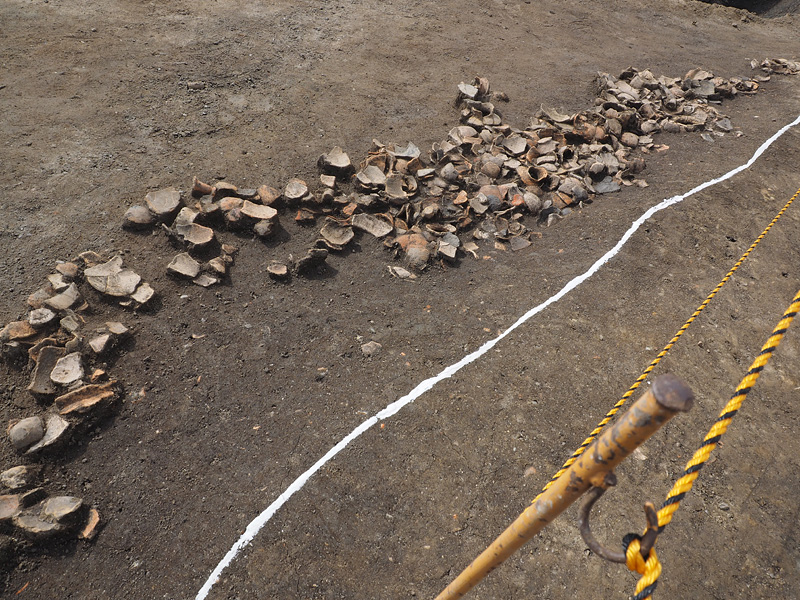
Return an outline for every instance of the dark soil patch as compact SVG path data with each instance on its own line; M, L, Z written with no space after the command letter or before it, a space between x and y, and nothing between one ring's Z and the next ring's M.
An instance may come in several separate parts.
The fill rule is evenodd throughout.
M23 598L191 598L246 525L298 476L359 423L491 337L591 265L648 206L743 164L763 140L800 114L800 79L775 76L756 94L723 107L744 135L709 143L696 136L661 136L670 149L648 161L647 187L610 195L546 229L529 250L513 253L487 248L455 269L437 265L415 283L392 279L385 267L393 261L378 241L363 238L354 253L332 256L326 273L280 285L269 280L264 267L274 258L306 251L314 233L289 225L281 249L233 235L227 238L241 247L229 285L214 289L186 288L163 271L175 251L164 237L126 233L118 227L124 210L150 190L188 182L192 175L227 178L247 187L316 177L315 159L335 145L362 157L374 138L428 148L458 122L452 106L454 85L481 73L510 96L505 119L522 127L542 104L575 112L593 100L595 72L619 73L631 65L678 77L698 66L725 77L750 74L750 58L798 58L796 16L769 19L695 2L479 2L467 10L458 2L312 2L35 3L4 1L1 152L0 313L4 322L22 316L24 298L43 281L56 262L88 249L117 253L161 293L159 310L130 314L100 301L93 304L97 318L121 320L134 328L135 341L112 367L127 389L117 415L80 438L64 455L42 460L44 485L52 493L76 494L100 509L106 523L95 542L26 547L5 580L5 593ZM794 128L750 170L653 218L601 273L509 337L483 360L442 383L386 423L367 432L320 472L275 517L215 586L210 598L354 598L434 596L520 512L797 188L800 133ZM794 598L800 585L797 521L798 417L791 401L797 397L799 337L793 328L761 378L724 445L657 546L665 569L657 597ZM691 416L674 421L619 472L620 484L599 506L596 534L610 543L642 527L641 503L662 498L800 285L796 251L800 221L793 206L659 368L688 380L699 400ZM624 568L587 556L570 511L474 591L474 598L628 597L636 581ZM6 422L36 408L25 392L29 373L1 365L0 418ZM372 339L382 344L381 354L365 359L359 345ZM0 466L21 462L3 443ZM188 81L206 81L203 90L188 90Z

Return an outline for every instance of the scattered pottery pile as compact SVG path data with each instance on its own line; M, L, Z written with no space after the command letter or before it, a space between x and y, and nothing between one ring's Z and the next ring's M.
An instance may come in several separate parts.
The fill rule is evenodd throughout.
M101 514L94 508L90 508L79 498L71 496L48 496L42 488L37 486L38 470L34 467L21 465L5 470L0 475L0 525L12 534L19 533L32 540L42 540L58 535L70 535L86 540L92 540L97 533ZM0 544L11 542L6 536L0 535Z
M26 390L41 404L51 404L51 410L44 417L32 416L11 422L7 429L9 440L19 453L34 454L57 445L65 439L71 427L109 406L116 398L115 383L102 368L90 368L130 333L126 326L116 321L88 324L91 319L88 302L83 298L79 286L85 283L124 306L140 306L150 301L155 293L134 271L124 268L121 256L106 261L93 252L83 252L75 262L59 263L45 286L30 295L27 301L29 311L23 320L8 323L0 332L3 356L13 360L28 362L33 365L30 383Z
M48 276L46 284L27 298L27 313L23 319L9 323L0 330L3 357L11 362L32 364L30 383L27 390L39 406L48 407L43 414L34 414L10 420L6 429L8 441L16 452L30 457L58 451L72 436L106 413L118 398L119 386L103 369L101 361L120 342L130 335L129 329L118 321L96 322L84 295L91 286L107 299L126 307L140 307L152 301L154 291L137 273L124 267L121 256L106 260L93 252L84 252L74 261L57 263L56 272ZM47 498L43 490L34 485L35 473L31 466L20 465L0 474L0 484L8 493L0 496L0 524L10 523L17 529L34 538L81 530L81 537L91 539L99 520L98 511L85 507L81 499L65 496Z
M367 157L356 165L339 146L319 157L320 184L314 192L304 180L291 179L282 190L269 186L245 190L223 180L212 185L194 179L191 198L184 200L176 189L148 193L145 206L130 207L123 223L128 228L151 227L159 223L176 243L188 250L174 258L167 271L201 285L212 285L225 275L232 253L223 245L220 255L204 263L193 256L216 243L215 229L251 230L263 239L273 234L279 210L290 209L298 225L320 225L318 240L298 261L272 262L266 269L273 279L286 279L291 272L302 273L323 265L329 253L343 250L361 233L383 240L411 268L389 267L393 276L409 279L435 259L452 262L467 254L476 257L482 240L499 249L522 250L530 245L532 236L542 237L531 226L549 225L599 196L631 185L648 186L641 175L646 165L643 155L669 148L654 143L655 134L697 131L709 142L734 130L731 121L716 108L725 99L757 92L759 81L747 78L725 79L697 68L678 79L629 68L618 77L598 73L599 92L592 108L570 115L543 108L525 130L506 125L493 101L508 101L504 93L492 93L485 78L458 85L461 123L425 155L415 144L383 144L375 139ZM753 64L767 72L796 73L798 64L778 58Z
M711 72L700 69L692 69L682 78L655 77L649 70L639 71L628 69L618 79L604 73L599 75L600 94L593 112L603 118L601 125L621 144L628 147L645 146L652 144L651 135L663 131L674 133L689 131L700 131L703 138L712 142L714 136L721 136L733 130L730 120L714 107L724 99L733 97L740 93L749 94L755 93L760 85L752 79L733 78L729 80L714 76Z
M142 230L160 226L174 244L186 251L176 255L167 266L167 271L170 275L191 281L203 287L209 287L218 283L227 275L237 248L228 244L220 244L214 230L223 227L236 230L251 229L260 237L268 237L272 231L278 211L268 205L281 194L265 186L258 190L240 190L235 186L226 182L218 182L214 187L194 179L191 199L183 199L180 191L168 188L148 193L145 198L145 205L132 205L126 212L123 219L123 227L130 230Z
M751 68L754 69L760 68L766 75L759 78L760 81L768 81L771 74L775 73L785 75L797 74L800 73L800 62L791 61L786 59L772 59L768 58L760 62L753 60L751 62Z

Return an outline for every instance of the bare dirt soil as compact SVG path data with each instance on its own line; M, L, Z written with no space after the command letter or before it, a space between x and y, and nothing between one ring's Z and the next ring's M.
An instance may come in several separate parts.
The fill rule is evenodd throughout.
M40 463L47 492L77 495L100 510L104 524L95 541L20 545L8 563L1 591L13 598L192 598L246 526L298 476L360 422L477 347L592 265L647 207L743 164L766 138L800 114L800 77L773 77L756 95L740 97L721 106L741 135L706 142L697 134L658 134L669 151L647 157L647 187L606 195L546 229L529 249L512 254L488 246L455 267L436 264L414 282L391 278L385 266L394 260L378 241L361 237L354 250L332 255L320 274L277 285L264 271L270 259L302 254L314 235L286 220L281 244L222 233L241 248L228 285L207 289L182 284L164 274L174 250L162 234L131 234L120 229L122 213L152 189L223 177L244 187L281 186L293 176L317 182L316 158L337 144L360 160L374 138L428 148L459 121L453 102L457 83L482 75L508 94L505 121L523 127L542 104L572 112L590 106L597 70L618 74L629 66L677 77L698 66L725 77L751 75L749 59L800 56L797 16L765 19L737 9L679 0L502 2L347 0L333 2L209 0L179 2L5 0L0 7L0 103L3 135L0 144L0 322L24 317L24 300L61 261L89 249L123 258L159 291L158 310L133 313L89 296L96 318L122 320L136 336L108 366L127 390L119 410L54 457L18 458L7 443L0 444L0 467ZM211 599L433 597L521 511L800 185L800 128L782 137L752 168L653 217L599 274L520 328L485 356L352 443L283 507L211 590ZM796 598L800 583L799 456L800 332L791 329L694 491L656 546L664 567L658 598ZM677 418L618 470L620 485L599 502L594 523L599 538L615 545L626 532L642 530L642 502L661 501L800 285L800 207L793 206L653 374L672 372L687 380L698 398L691 415ZM586 552L572 509L472 592L473 598L624 598L632 594L637 577ZM4 423L40 409L25 391L31 373L4 363L0 367L0 420ZM383 344L380 354L366 359L359 346L370 339Z

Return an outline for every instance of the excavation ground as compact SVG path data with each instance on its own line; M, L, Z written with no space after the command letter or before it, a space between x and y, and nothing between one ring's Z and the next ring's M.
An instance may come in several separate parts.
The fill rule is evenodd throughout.
M206 290L176 282L164 272L175 251L163 235L125 233L119 226L125 209L151 190L223 177L242 186L281 185L293 177L317 181L316 157L339 144L355 159L365 156L373 138L427 149L459 122L453 103L456 85L481 74L511 98L503 108L505 121L524 128L542 104L568 113L590 107L597 70L617 75L629 66L679 78L697 66L724 77L751 76L750 59L800 58L796 16L765 19L743 11L689 1L494 2L371 2L26 2L10 0L2 4L0 195L0 322L23 317L25 300L60 261L89 249L123 259L160 293L157 311L131 313L92 296L93 311L131 326L135 338L109 367L127 390L118 411L58 456L40 460L47 492L79 496L100 510L104 524L95 541L25 547L3 581L3 593L21 598L192 598L250 521L297 477L359 423L492 337L594 263L646 208L743 164L763 141L800 114L800 78L774 76L753 96L741 96L720 106L743 136L728 135L710 143L693 134L656 136L670 150L647 157L647 187L606 195L546 229L529 249L511 253L486 246L454 267L436 264L413 283L392 278L386 267L395 261L379 242L363 237L351 251L332 255L321 275L276 284L265 273L270 260L302 255L314 234L287 222L280 245L224 233L240 250L228 285ZM651 218L601 272L506 338L494 350L350 444L284 506L214 586L209 598L432 598L518 514L799 187L800 128L778 140L752 168ZM793 598L800 585L797 410L800 333L791 329L696 488L656 545L665 568L657 598ZM799 287L800 216L793 205L659 367L686 380L698 396L694 410L671 423L618 471L620 484L597 504L595 534L610 545L644 526L642 502L661 500ZM587 554L571 510L473 591L474 598L629 597L637 579L624 568ZM3 363L0 369L0 416L5 423L39 408L24 390L31 374ZM0 467L36 462L1 445ZM366 359L359 347L370 340L382 344L380 353Z

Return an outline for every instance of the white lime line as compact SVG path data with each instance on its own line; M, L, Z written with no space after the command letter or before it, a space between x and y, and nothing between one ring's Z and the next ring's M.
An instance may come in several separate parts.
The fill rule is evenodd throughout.
M684 194L665 199L642 214L623 235L614 247L597 260L586 272L572 279L557 293L542 303L529 310L499 336L486 342L479 348L435 376L423 381L408 393L362 423L333 447L321 458L289 485L283 493L249 524L245 531L214 569L196 596L196 600L204 600L223 571L283 505L323 466L354 440L381 420L387 419L441 382L484 355L510 333L550 305L558 301L593 275L619 251L644 222L658 212L712 186L722 182L749 168L771 145L791 128L800 124L800 115L795 120L783 127L761 145L747 162L719 177L699 185Z

